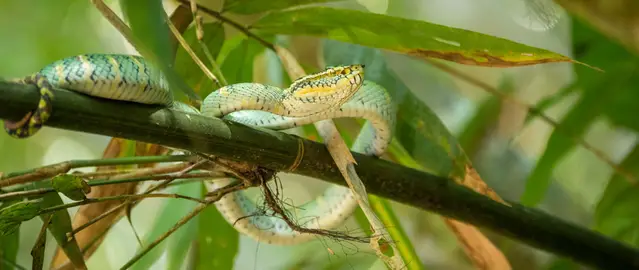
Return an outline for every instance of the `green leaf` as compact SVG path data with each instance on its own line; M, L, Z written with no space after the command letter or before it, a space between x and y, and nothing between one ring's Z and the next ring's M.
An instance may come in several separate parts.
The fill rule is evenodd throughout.
M534 206L541 202L550 185L552 174L556 164L558 162L575 147L577 143L571 136L576 137L581 137L599 114L601 110L601 99L599 95L593 91L586 92L561 121L559 130L555 129L552 133L546 145L546 149L537 163L533 171L527 180L525 190L520 200L522 204L529 206Z
M51 233L60 247L71 261L74 266L86 268L84 257L74 236L68 237L68 236L73 230L71 218L66 208L52 213L40 215L41 221L46 222L51 215L51 222L48 227L49 232ZM42 207L48 208L61 205L64 203L58 193L53 192L51 193L47 193L43 198Z
M62 193L69 198L73 200L78 201L86 199L86 195L91 191L91 187L80 177L76 175L68 174L59 174L52 178L52 188L58 192Z
M418 162L423 169L441 176L459 178L465 176L465 166L469 164L469 159L464 153L456 139L448 130L435 113L418 98L395 74L392 70L387 67L383 54L379 50L330 40L326 40L324 48L325 61L327 65L343 65L355 63L365 64L365 79L376 82L387 89L397 107L397 122L393 140L397 140L410 156Z
M181 247L178 243L186 243L180 238L187 238L189 242L195 237L193 224L197 225L197 216L181 227L165 240L151 250L136 262L133 265L131 269L149 269L160 257L165 250L170 254L167 254L171 261L168 265L175 266L175 264L184 262L185 255L189 248L183 245ZM194 209L198 203L189 200L177 199L166 199L164 202L149 232L144 236L142 241L144 245L138 249L138 253L142 250L146 248L148 244L154 241L171 228L184 216ZM201 192L200 189L200 183L194 182L191 183L179 185L166 191L168 192L193 197L199 197ZM172 243L170 249L165 249L168 242Z
M171 47L171 33L165 21L166 15L163 6L162 1L148 0L130 1L120 0L120 5L125 17L129 24L135 39L133 44L144 58L159 69L166 78L171 89L179 89L189 97L193 99L200 99L197 95L172 68L173 62L175 56ZM173 93L178 94L175 90Z
M4 237L12 234L16 232L22 222L29 220L37 216L39 212L42 207L42 200L30 200L28 201L21 201L2 208L0 211L0 237Z
M577 79L576 86L582 90L581 95L577 102L559 123L559 127L553 131L547 143L546 148L526 182L526 188L521 198L521 203L530 206L538 204L543 198L550 184L550 180L555 167L577 144L574 138L581 138L595 120L603 113L618 109L615 101L619 100L621 94L634 90L638 82L639 61L627 53L623 48L576 20L573 25L573 32L575 43L575 52L578 61L586 62L602 68L607 72L602 73L580 66L576 66ZM622 112L632 114L631 110Z
M251 82L253 78L253 70L255 57L266 49L262 45L252 39L248 39L242 36L240 40L232 39L225 41L225 45L229 51L223 58L223 60L219 61L221 64L221 69L229 84L245 82ZM233 47L229 49L232 45Z
M199 223L197 240L198 242L198 257L196 269L233 269L235 258L239 250L239 234L223 217L213 205L203 210L199 216ZM203 196L207 190L203 187Z
M19 226L15 228L11 234L0 236L0 265L15 265L16 263L19 246L20 238L20 230ZM6 202L0 206L1 209L3 209L18 202L19 201L12 201L10 202ZM0 211L0 216L2 216L1 210Z
M343 0L271 0L267 1L261 0L225 0L224 3L223 12L229 12L241 14L250 14L262 12L275 10L279 10L303 5L325 3L332 2L345 1Z
M415 250L411 240L403 229L397 217L392 208L392 206L389 201L374 195L369 195L369 201L371 206L379 217L383 222L392 240L396 242L399 252L406 263L406 269L412 270L413 269L424 269L424 268ZM392 252L392 249L387 249Z
M637 205L639 205L639 187L636 183L632 184L622 176L615 173L609 181L601 199L595 209L594 222L594 229L611 237L629 244L635 247L639 247L639 216L637 213ZM623 160L621 167L633 175L639 175L639 145L635 145L632 151Z
M188 85L194 89L201 96L205 96L209 94L215 85L204 73L182 46L177 49L175 64L175 69L179 75L183 77ZM215 59L218 55L223 44L225 36L224 29L220 23L207 23L202 26L204 33L203 41ZM210 70L212 66L210 62L206 56L202 47L197 39L196 32L196 28L192 26L184 32L183 37L193 50L198 57Z
M348 42L371 47L385 49L421 58L438 58L463 64L472 65L498 67L505 67L529 65L553 62L571 62L570 58L544 49L536 48L504 39L467 30L449 27L416 20L412 20L395 17L352 10L323 7L310 7L269 13L254 24L251 28L255 33L264 34L279 34L312 36Z

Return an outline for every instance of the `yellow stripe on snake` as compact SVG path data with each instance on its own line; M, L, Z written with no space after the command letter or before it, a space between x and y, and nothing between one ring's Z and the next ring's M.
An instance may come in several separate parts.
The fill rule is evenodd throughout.
M367 120L352 146L351 151L378 157L384 153L392 137L395 123L396 110L387 91L382 87L372 82L363 80L363 65L352 65L332 68L297 79L287 89L256 83L238 83L223 87L207 96L202 103L200 113L205 116L220 118L249 125L278 130L283 130L327 119L348 117L363 118ZM71 90L95 97L148 104L158 104L184 111L188 109L188 105L173 100L168 84L160 72L139 56L108 54L87 54L66 58L52 63L33 75L21 80L24 84L34 84L40 89L41 99L38 106L22 120L17 122L5 121L5 130L13 137L24 138L35 134L48 119L52 111L51 100L55 98L50 88L55 87ZM314 239L314 234L296 232L279 216L260 216L258 208L242 190L225 196L214 204L229 223L239 231L261 242L283 245L302 243ZM331 184L321 195L292 211L297 218L304 221L300 226L305 228L331 230L341 225L354 211L357 203L349 188ZM238 179L210 182L208 188L217 189L225 186Z

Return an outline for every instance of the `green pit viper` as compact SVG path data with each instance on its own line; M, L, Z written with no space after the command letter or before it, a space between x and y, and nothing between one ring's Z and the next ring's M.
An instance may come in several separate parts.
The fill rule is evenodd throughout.
M205 116L221 118L244 124L278 130L284 130L327 119L350 117L363 118L367 120L350 149L355 152L378 157L382 155L388 146L393 134L396 110L386 89L375 83L363 80L364 65L351 65L331 68L296 79L287 89L256 83L238 83L223 87L207 96L202 103L199 113ZM5 130L13 137L24 138L35 134L49 118L53 109L51 103L54 96L51 88L62 88L100 98L149 104L158 104L185 112L198 113L194 108L173 99L166 80L159 70L139 56L114 54L86 54L70 57L54 62L32 75L16 81L37 85L41 98L37 107L20 121L13 122L5 121ZM305 242L314 238L314 234L295 232L281 217L258 215L259 209L242 190L225 196L214 204L226 220L240 232L258 241L271 244L290 245ZM317 197L296 209L294 216L307 220L299 226L309 228L333 229L341 225L354 211L357 203L349 188L332 185ZM239 180L231 178L222 181L217 180L207 184L212 189L220 188Z

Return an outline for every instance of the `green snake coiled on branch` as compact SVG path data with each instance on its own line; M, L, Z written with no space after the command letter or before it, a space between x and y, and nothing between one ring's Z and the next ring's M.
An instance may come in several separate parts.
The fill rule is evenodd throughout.
M389 145L395 124L395 108L387 91L382 87L372 82L363 80L363 65L351 65L331 68L297 79L287 89L256 83L239 83L226 86L214 91L203 100L199 113L205 116L221 118L248 125L278 130L282 130L313 123L321 120L346 117L363 118L367 120L350 150L368 155L381 156ZM23 83L34 84L39 88L41 98L37 108L17 122L5 121L5 130L13 137L24 138L35 134L49 118L53 109L50 103L54 97L51 88L62 88L100 98L149 104L157 104L187 112L198 112L184 103L174 101L166 80L159 70L139 56L111 54L86 54L66 58L55 62L43 68L38 72L19 81ZM288 245L310 241L315 235L295 231L279 216L260 216L258 207L241 190L224 196L214 204L222 215L240 232L258 241L273 244ZM305 228L330 230L339 226L353 213L357 203L349 188L332 184L324 193L294 210L295 217L308 219L300 226ZM212 181L209 187L216 189L225 186L238 179Z

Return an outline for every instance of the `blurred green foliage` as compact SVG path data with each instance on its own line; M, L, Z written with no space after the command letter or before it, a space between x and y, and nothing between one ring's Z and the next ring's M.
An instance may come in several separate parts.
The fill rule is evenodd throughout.
M272 0L199 1L219 6L231 17L253 22L252 29L267 41L290 46L303 63L316 62L328 65L366 63L366 77L390 89L400 109L396 141L405 151L397 155L408 155L423 169L443 175L463 176L464 165L474 162L484 179L505 198L520 199L523 203L544 208L555 215L589 226L611 237L639 247L637 217L635 212L637 184L628 181L602 162L595 169L611 171L605 191L596 186L586 188L588 192L575 199L570 195L585 188L553 182L563 180L557 173L559 167L584 172L583 166L568 167L563 162L580 147L573 137L583 138L603 121L612 126L595 144L610 146L606 152L623 161L622 166L636 176L639 151L625 140L619 143L611 134L639 132L637 82L637 56L579 20L575 20L565 33L521 34L534 36L522 43L514 33L501 32L511 40L474 32L407 20L435 21L436 16L424 7L446 8L435 1L389 1L387 13L395 19L369 13L358 2ZM211 206L135 264L134 269L159 268L177 269L189 265L196 268L237 269L374 269L383 268L373 254L367 254L366 246L341 242L320 241L293 247L280 247L257 243L238 234ZM0 51L0 78L22 77L55 60L80 53L133 53L120 34L102 18L89 1L48 1L25 0L21 1L0 1ZM540 148L529 138L516 145L510 140L521 134L545 138L544 133L531 126L540 119L533 117L508 118L516 113L495 96L481 95L463 82L429 66L421 61L397 54L419 49L442 53L456 52L478 61L478 52L490 51L493 56L515 61L564 58L536 42L537 36L572 38L562 46L577 60L602 69L605 73L577 64L556 64L574 69L574 82L567 84L552 81L554 77L539 73L539 69L555 71L546 65L510 70L454 66L471 73L503 92L513 95L554 115L553 108L561 107L565 112ZM87 262L90 268L117 268L164 232L195 206L190 201L144 201L132 213L134 229L142 238L142 247L132 235L132 229L125 219L117 223L94 255ZM288 82L276 56L257 42L217 22L206 22L204 39L229 83L265 80L277 85ZM30 140L13 140L0 131L0 171L15 171L82 156L100 157L108 138L45 128ZM471 266L449 231L434 216L396 204L391 204L407 240L415 247L414 253L427 269L465 269ZM134 18L134 32L163 60L171 59L167 29L160 27L159 2L155 2L154 10L141 10L145 2L125 4L128 18ZM42 224L36 219L24 223L15 233L0 237L0 269L31 265L30 252ZM507 242L495 235L495 241L516 269L573 269L578 264L553 257L549 263L530 248ZM216 88L179 47L173 69L201 98ZM541 89L522 90L522 77L541 76L559 91ZM69 216L63 211L54 215L58 221L51 231L59 243L70 229ZM169 191L200 198L205 195L199 182L180 186ZM189 28L184 37L207 66L211 66L196 41L194 28ZM304 52L318 44L287 35L327 38L319 42L321 54ZM480 32L472 22L455 9L456 20L465 28ZM47 241L45 264L46 268L57 241ZM544 91L542 101L528 100L526 92ZM78 259L79 252L73 242L65 248ZM61 197L48 197L50 206L62 204ZM480 9L477 21L491 21ZM118 12L121 1L107 1ZM2 203L0 212L10 210L11 203ZM312 3L331 7L294 7ZM253 16L267 10L265 17ZM492 29L511 27L502 24ZM597 201L594 208L587 201ZM540 153L536 160L531 153ZM348 128L353 123L339 125ZM348 226L358 226L351 220Z

